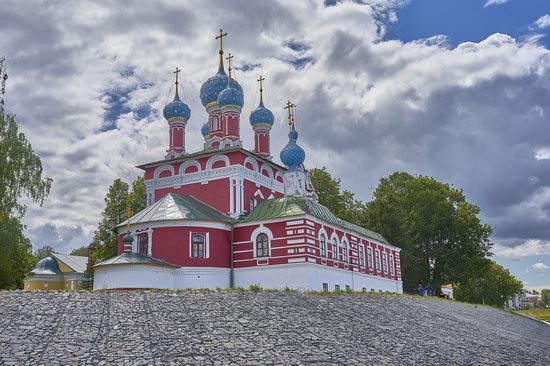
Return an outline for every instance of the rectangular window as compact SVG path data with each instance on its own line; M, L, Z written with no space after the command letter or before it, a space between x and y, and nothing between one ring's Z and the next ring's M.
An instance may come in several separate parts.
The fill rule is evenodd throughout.
M345 287L346 291L350 291L351 287L350 289L350 285L346 285Z
M340 285L335 285L335 291L339 291L340 289Z
M384 252L382 253L383 257L383 269L384 273L387 273L388 271L388 262L387 253Z
M325 257L327 257L327 250L326 239L324 235L321 235L319 239L320 245L320 256Z
M375 289L373 288L371 288L370 292L375 292Z
M201 234L196 234L192 236L192 258L205 258L205 236Z
M379 271L381 270L381 264L380 251L378 250L375 251L376 259L376 270Z
M332 244L332 256L333 260L339 260L338 255L338 246L336 240L337 239L333 239Z
M329 290L328 283L323 283L323 290L324 292L328 292Z
M395 270L394 256L392 255L390 255L390 273L392 273L393 274Z
M359 252L360 266L365 266L365 256L364 247L363 245L359 245Z
M362 289L362 292L367 292L367 290L364 286Z
M373 249L370 247L367 248L368 254L368 264L369 268L373 269Z

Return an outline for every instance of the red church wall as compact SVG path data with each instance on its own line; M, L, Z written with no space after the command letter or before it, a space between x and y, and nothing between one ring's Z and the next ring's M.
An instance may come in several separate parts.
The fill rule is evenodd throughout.
M153 242L152 253L153 257L165 260L168 262L182 266L199 267L216 267L229 268L230 264L230 251L229 247L230 233L224 230L200 227L186 227L165 227L153 229ZM209 233L209 258L191 258L190 247L190 234L205 234Z
M229 178L224 178L226 179L213 180L205 184L197 183L185 185L178 188L163 188L155 190L155 200L159 200L167 194L173 192L182 195L190 195L224 213L228 213L230 208L229 203Z

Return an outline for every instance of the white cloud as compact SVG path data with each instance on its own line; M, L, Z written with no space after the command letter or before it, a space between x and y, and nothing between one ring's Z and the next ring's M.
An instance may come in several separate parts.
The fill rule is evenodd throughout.
M548 266L541 262L539 262L532 265L532 267L533 269L538 270L544 270L549 268Z
M491 6L494 5L501 5L506 3L510 0L487 0L484 6L485 7Z
M537 28L542 29L549 27L550 27L550 15L546 14L546 15L540 17L534 24Z
M493 249L495 255L504 257L511 260L515 260L519 259L523 257L533 256L544 255L550 254L550 242L546 242L541 240L534 239L530 239L521 244L517 246L511 247L502 246L497 243Z
M307 152L307 167L325 166L362 200L368 199L379 179L397 170L430 175L464 189L469 199L481 206L485 221L493 225L497 237L525 244L508 250L516 257L545 251L550 241L549 179L546 161L535 158L541 147L547 146L550 127L544 117L550 113L550 53L534 39L519 42L504 34L494 34L479 42L466 42L450 49L443 35L411 42L384 39L386 24L397 21L394 9L406 1L368 0L365 5L349 1L325 8L320 1L237 2L163 1L145 3L133 8L113 1L63 3L63 7L49 4L41 6L13 0L0 11L0 54L6 56L9 75L6 105L17 116L21 128L42 158L46 175L55 179L51 193L42 208L30 205L25 221L36 246L45 236L68 247L89 239L99 219L108 185L118 176L128 181L142 173L133 166L163 158L167 139L167 125L159 112L173 95L172 72L176 65L183 69L183 94L192 111L186 138L188 151L201 149L202 139L199 130L207 115L198 98L200 86L214 71L211 62L216 55L215 33L222 25L229 33L225 48L234 54L237 68L247 65L248 71L237 70L237 77L245 92L245 106L242 114L241 133L246 148L251 147L253 139L247 117L258 101L256 80L259 73L267 77L268 104L277 118L272 133L272 153L276 160L287 139L282 107L288 98L296 101L301 144ZM110 107L109 94L122 90L128 106L112 123L117 128L102 132L104 112ZM146 104L153 110L149 118L140 118L133 111ZM306 46L296 51L286 46L292 40ZM541 244L534 251L528 239ZM302 69L291 64L303 60Z

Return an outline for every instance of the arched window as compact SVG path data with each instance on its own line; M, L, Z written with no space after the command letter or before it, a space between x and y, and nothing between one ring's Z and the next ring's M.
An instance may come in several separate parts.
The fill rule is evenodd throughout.
M196 234L192 236L192 258L205 258L205 236L201 234Z
M269 239L266 233L261 233L257 236L256 243L256 256L259 257L268 257L269 255Z
M336 237L333 237L332 242L332 256L333 260L339 260L338 247L338 242Z
M319 239L320 247L320 256L325 257L327 256L327 246L326 239L325 235L321 234Z
M347 240L344 240L342 244L343 252L343 258L344 262L348 262L349 261L349 257L348 244Z
M146 234L141 234L140 236L139 234L138 249L138 253L144 255L148 255L148 235Z
M212 130L214 131L219 130L220 126L219 128L219 121L217 116L214 116L212 122Z

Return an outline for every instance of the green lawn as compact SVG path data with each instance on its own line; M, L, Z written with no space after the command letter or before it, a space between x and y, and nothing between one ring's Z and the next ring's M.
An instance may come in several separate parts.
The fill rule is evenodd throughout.
M516 311L522 313L534 318L545 321L550 322L550 309L542 309L538 310L526 310Z

